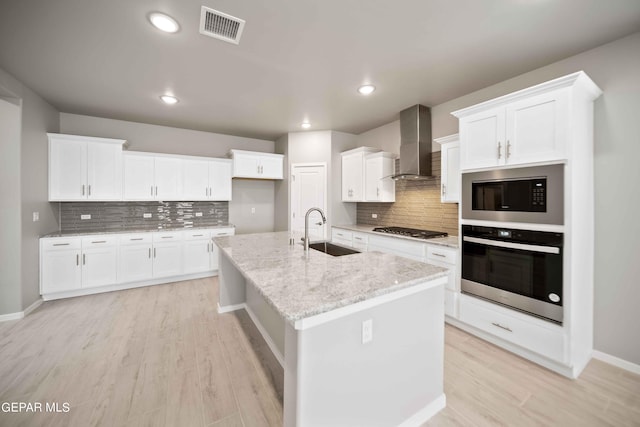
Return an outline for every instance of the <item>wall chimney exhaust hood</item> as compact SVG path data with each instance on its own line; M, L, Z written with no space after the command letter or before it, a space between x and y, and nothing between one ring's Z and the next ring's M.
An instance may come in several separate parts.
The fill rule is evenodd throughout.
M429 107L421 105L415 105L400 112L400 128L401 136L399 170L397 174L392 176L393 180L406 179L433 179L438 177L432 176L432 149L431 126L431 116Z

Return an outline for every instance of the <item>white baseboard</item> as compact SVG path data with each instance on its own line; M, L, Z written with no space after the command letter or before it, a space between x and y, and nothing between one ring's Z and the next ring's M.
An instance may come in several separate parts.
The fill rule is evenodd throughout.
M595 350L593 350L592 355L593 358L604 362L636 374L640 375L640 365L630 362L612 355Z
M446 397L444 393L443 393L426 406L420 410L412 416L400 424L400 427L418 427L422 425L440 411L446 407Z
M0 315L0 322L15 320L18 320L23 318L33 311L42 304L43 300L39 299L32 304L23 311L19 312L6 314L4 315Z
M246 304L244 303L233 305L221 306L218 302L217 306L217 310L219 314L222 314L231 312L246 308Z

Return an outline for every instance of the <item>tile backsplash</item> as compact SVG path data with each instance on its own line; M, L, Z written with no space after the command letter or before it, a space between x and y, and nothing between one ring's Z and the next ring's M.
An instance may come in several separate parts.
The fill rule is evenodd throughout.
M228 224L229 218L228 202L216 202L203 201L199 202L60 202L60 228L62 232L105 231L156 230L223 225ZM91 215L90 219L80 219L84 215Z
M438 152L432 158L432 169L437 178L426 180L402 180L396 181L396 201L392 203L357 203L357 223L377 226L388 225L441 231L445 231L451 235L458 235L458 204L452 203L440 203L441 182L440 178L441 170L441 160ZM372 218L372 214L376 214L378 218ZM396 171L398 168L398 161L396 161Z

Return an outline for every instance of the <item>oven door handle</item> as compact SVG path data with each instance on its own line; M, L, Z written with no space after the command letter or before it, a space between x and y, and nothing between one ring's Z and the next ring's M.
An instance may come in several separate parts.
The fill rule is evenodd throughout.
M463 236L463 241L485 245L490 246L521 250L553 254L560 254L560 248L551 246L543 246L526 244L509 242L491 240L467 236Z

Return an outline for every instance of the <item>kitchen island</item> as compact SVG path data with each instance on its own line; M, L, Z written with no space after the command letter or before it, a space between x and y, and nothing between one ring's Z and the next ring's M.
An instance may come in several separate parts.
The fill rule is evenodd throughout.
M278 232L222 237L214 240L220 248L219 271L219 313L245 308L284 369L284 426L419 426L446 405L443 391L444 288L447 278L447 269L388 254L371 252L335 257L311 249L306 255L301 244L290 245L290 233Z

